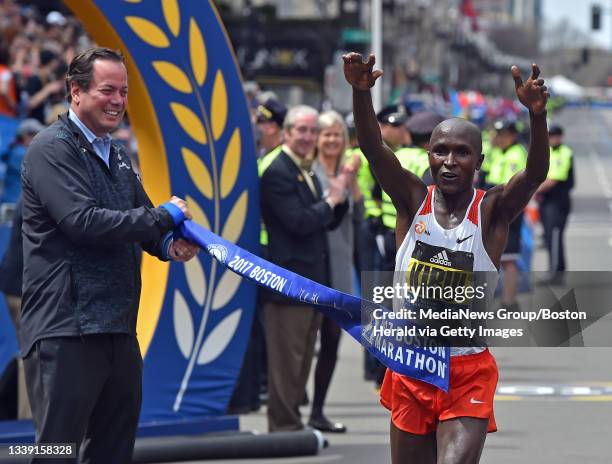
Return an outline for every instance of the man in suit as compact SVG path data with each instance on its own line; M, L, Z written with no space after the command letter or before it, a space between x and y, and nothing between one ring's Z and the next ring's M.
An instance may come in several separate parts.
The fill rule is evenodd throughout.
M318 134L318 112L309 106L298 106L289 110L283 125L285 143L281 152L261 176L262 214L269 238L268 248L270 261L301 275L326 285L329 283L328 251L325 230L338 222L346 208L345 198L348 179L342 175L332 181L327 192L322 192L320 184L308 166L316 145ZM268 418L270 431L303 429L299 409L303 397L312 359L317 332L321 321L321 314L307 303L295 303L277 295L271 295L264 308L268 365Z

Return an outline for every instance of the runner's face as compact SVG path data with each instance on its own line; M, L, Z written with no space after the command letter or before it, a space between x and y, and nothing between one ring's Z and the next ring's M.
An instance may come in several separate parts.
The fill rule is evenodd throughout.
M294 153L301 158L304 158L313 152L317 142L318 130L318 119L316 115L310 114L298 113L292 127L285 130L285 142Z
M468 190L472 187L475 171L479 168L482 161L477 144L473 142L474 134L468 134L460 127L451 127L447 130L435 131L430 142L429 159L431 172L436 185L444 194L456 194Z

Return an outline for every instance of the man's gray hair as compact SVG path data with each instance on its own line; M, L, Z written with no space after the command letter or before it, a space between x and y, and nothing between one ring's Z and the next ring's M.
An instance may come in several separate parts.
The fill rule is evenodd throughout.
M318 118L319 114L317 110L310 106L306 105L299 105L289 109L283 123L283 129L290 130L294 125L298 115L302 114L315 116L313 117Z

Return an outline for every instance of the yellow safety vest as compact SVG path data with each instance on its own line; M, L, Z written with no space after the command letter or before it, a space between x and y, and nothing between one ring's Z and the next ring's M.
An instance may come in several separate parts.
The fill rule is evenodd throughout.
M427 151L421 147L406 147L398 149L395 153L402 167L416 175L417 177L422 178L425 173L429 168L429 161ZM383 191L382 196L382 222L384 226L390 229L395 229L396 225L397 213L391 199L387 193Z
M527 151L522 145L517 143L508 148L505 152L498 147L493 148L490 154L491 155L490 168L485 179L486 184L498 185L506 183L511 179L513 175L522 170L526 167L527 157Z
M258 170L258 175L260 179L266 170L278 156L282 152L282 147L283 146L279 145L261 157L257 160ZM268 236L267 231L264 224L262 219L261 223L260 238L260 245L264 246L268 246Z
M572 165L573 151L567 146L562 144L556 148L550 147L550 160L547 178L561 182L567 181L569 177Z
M381 216L382 212L379 200L373 197L373 191L377 183L377 182L373 175L368 161L360 148L349 149L346 156L351 157L356 153L360 154L361 162L360 168L357 173L357 181L363 196L364 204L364 218L372 217L377 218Z

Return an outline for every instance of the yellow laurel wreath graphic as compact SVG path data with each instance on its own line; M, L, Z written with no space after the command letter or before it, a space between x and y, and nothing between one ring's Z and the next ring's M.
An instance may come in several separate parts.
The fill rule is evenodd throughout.
M207 337L201 349L197 360L197 364L200 365L206 364L216 359L220 354L224 352L232 338L233 337L228 337L228 334L233 334L235 331L240 321L242 313L242 308L238 308L231 313L218 324Z
M179 124L190 137L201 144L207 144L207 137L205 128L200 119L191 109L184 105L175 102L171 102L170 105L172 111Z
M193 74L198 85L202 86L205 80L207 69L207 54L204 40L198 25L194 18L191 17L189 31L189 39L190 57Z
M197 257L190 260L185 263L185 270L188 286L196 302L201 306L204 305L206 293L206 278L203 266Z
M178 37L180 30L180 17L178 4L177 0L162 0L162 8L166 22L172 34L176 37Z
M181 155L188 174L196 187L205 199L214 202L214 215L211 222L197 200L187 194L186 200L194 220L206 228L232 242L236 242L244 229L248 204L248 193L245 189L232 206L224 224L221 224L221 200L229 197L236 185L240 168L242 145L240 129L235 127L225 150L222 166L220 167L217 152L222 149L216 146L227 129L228 117L228 98L225 78L221 69L215 71L210 106L205 105L202 91L208 75L208 56L204 38L195 18L190 17L188 30L189 42L189 65L186 70L178 64L160 60L153 61L152 66L165 84L179 93L193 95L195 104L193 109L177 101L170 102L170 108L178 124L192 140L209 148L211 170L193 150L182 145ZM212 261L209 277L197 257L186 263L184 268L188 287L194 299L204 309L197 331L188 304L179 290L175 290L173 308L175 334L180 351L189 362L174 405L174 411L178 410L195 364L202 365L213 361L224 352L241 320L242 308L236 309L226 316L204 337L209 313L225 307L235 295L240 286L241 278L227 269L216 283L216 260ZM134 16L126 16L125 21L137 36L146 43L157 48L166 48L172 45L168 35L159 26L147 19ZM179 0L161 0L164 20L171 37L180 38L181 28ZM141 0L125 0L136 4Z
M225 239L231 242L235 243L242 233L245 222L248 203L248 199L247 190L244 190L237 201L234 205L229 215L228 216L221 235Z
M183 159L191 178L194 182L196 186L207 199L212 200L214 195L213 190L213 186L211 177L207 167L197 155L186 147L182 147L181 151Z
M190 196L186 195L185 201L186 201L188 205L194 221L196 222L206 229L211 230L210 223L206 215L202 209L194 199Z
M186 359L189 357L193 348L194 336L194 329L192 316L188 306L181 292L177 289L174 294L173 311L173 317L175 336L179 349Z
M237 179L240 167L241 155L241 137L239 129L237 127L233 133L225 153L224 159L221 171L220 193L222 198L226 198L233 189Z
M149 45L159 48L167 48L170 44L170 43L166 35L155 23L143 18L132 16L127 16L125 19L127 23L138 37Z
M212 121L212 127L214 139L218 140L221 136L225 128L227 120L227 94L224 77L221 71L218 69L215 78L212 97L211 112L213 116Z
M213 310L218 310L225 306L233 297L237 291L243 278L239 275L228 269L225 272L218 283L213 300L212 307Z
M170 62L162 61L155 61L152 63L154 68L163 80L174 89L182 93L191 94L193 91L191 84L187 75L178 67Z

